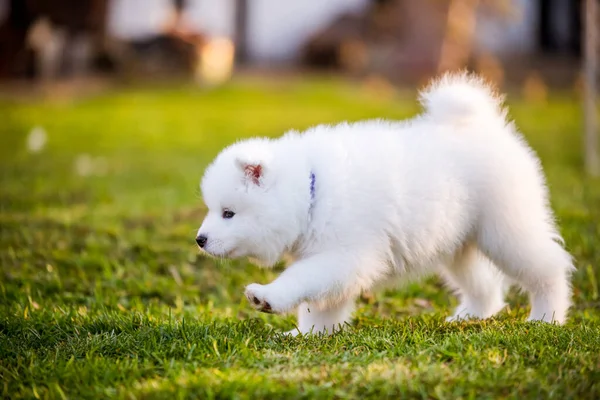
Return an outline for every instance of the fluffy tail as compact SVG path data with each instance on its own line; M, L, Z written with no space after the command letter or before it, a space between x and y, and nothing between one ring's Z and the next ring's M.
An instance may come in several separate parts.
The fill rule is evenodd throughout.
M506 115L503 106L504 99L495 92L491 86L480 77L464 72L458 73L447 73L434 80L424 89L420 92L419 97L420 102L425 109L427 115L436 120L449 122L477 117L490 118L500 118L505 119Z

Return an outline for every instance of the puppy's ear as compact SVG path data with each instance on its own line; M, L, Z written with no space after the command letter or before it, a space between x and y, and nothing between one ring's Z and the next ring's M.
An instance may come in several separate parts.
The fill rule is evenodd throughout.
M247 161L237 158L236 160L236 164L244 174L245 178L252 182L252 183L260 187L261 180L264 175L264 165L260 162L251 162Z

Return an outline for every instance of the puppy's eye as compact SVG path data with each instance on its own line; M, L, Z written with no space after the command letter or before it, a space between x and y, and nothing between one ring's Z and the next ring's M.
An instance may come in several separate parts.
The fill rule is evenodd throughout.
M236 214L233 211L229 210L224 210L222 214L222 217L225 219L231 219Z

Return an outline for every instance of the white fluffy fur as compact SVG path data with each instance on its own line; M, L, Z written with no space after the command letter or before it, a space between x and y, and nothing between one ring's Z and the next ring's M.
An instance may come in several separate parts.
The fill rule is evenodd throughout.
M412 279L439 272L460 297L460 304L450 320L490 317L503 307L505 289L514 282L531 294L531 320L564 322L570 303L570 274L573 268L571 256L565 251L548 204L548 195L539 161L512 124L508 122L501 101L481 79L465 74L444 75L419 94L425 112L410 121L394 122L379 120L315 127L302 134L291 132L278 139L250 139L225 148L205 173L202 184L203 196L209 211L198 233L208 237L204 251L218 257L251 257L271 266L288 253L295 260L277 279L266 285L253 283L245 289L251 304L262 311L281 313L297 309L299 332L332 332L351 318L355 298L364 290L371 289L395 278ZM261 165L258 181L243 172L246 165ZM311 201L310 172L315 174L315 199ZM232 219L222 219L223 208L237 213Z

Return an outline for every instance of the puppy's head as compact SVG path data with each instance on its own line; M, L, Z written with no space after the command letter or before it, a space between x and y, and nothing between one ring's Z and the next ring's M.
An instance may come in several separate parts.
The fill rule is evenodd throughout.
M202 193L208 212L198 231L196 241L205 252L213 256L227 258L251 257L265 265L273 265L281 258L286 249L298 234L298 224L295 218L293 195L281 183L278 174L278 166L273 154L272 143L266 139L254 139L236 144L224 150L207 169L204 175L201 186Z

